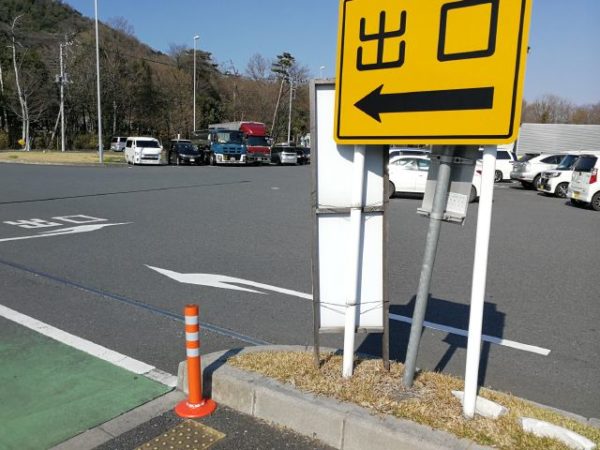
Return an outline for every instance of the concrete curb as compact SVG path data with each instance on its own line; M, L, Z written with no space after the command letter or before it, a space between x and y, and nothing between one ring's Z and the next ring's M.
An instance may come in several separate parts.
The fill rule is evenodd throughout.
M241 412L272 423L286 427L311 438L317 439L339 450L380 449L418 449L425 450L454 449L488 449L468 440L458 438L451 434L409 421L388 417L378 417L366 408L301 392L291 387L254 373L244 372L226 364L228 359L238 354L261 351L312 351L312 347L294 346L261 346L213 353L202 356L204 394L219 403ZM187 391L186 362L181 362L178 371L178 390Z
M595 443L581 435L572 431L556 425L547 422L532 418L525 417L521 417L521 423L524 431L528 432L541 437L547 437L559 440L570 448L580 450L594 450L596 447Z

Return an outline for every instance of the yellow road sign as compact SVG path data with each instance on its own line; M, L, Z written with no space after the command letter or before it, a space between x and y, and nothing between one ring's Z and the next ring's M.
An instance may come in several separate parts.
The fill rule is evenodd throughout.
M482 144L507 143L516 140L521 112L522 94L532 0L340 0L337 60L335 138L338 143L355 144L429 143L434 144Z

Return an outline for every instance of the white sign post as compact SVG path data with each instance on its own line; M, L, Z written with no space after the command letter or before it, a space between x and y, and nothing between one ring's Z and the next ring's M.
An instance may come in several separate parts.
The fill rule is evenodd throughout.
M348 290L346 302L343 360L343 377L351 377L353 372L353 367L356 321L356 316L357 304L360 298L360 285L361 263L360 252L363 240L362 231L362 214L364 189L365 167L365 146L354 146L354 152L352 186L352 201L350 213L350 260L350 268L348 284Z
M481 345L486 282L493 199L494 179L497 151L497 146L485 146L483 157L483 168L476 237L472 287L469 328L468 336L463 413L468 418L473 418L476 404Z

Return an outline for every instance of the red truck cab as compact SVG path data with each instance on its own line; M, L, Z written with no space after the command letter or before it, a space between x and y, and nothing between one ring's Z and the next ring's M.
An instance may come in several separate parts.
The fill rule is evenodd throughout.
M239 130L244 134L244 139L247 147L248 159L250 161L266 163L270 162L270 147L267 138L267 129L265 123L253 122L240 122Z

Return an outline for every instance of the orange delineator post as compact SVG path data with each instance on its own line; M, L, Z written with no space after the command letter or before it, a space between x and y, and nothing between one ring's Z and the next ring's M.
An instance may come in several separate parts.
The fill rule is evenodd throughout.
M186 305L184 310L185 320L186 344L187 369L188 373L188 399L181 402L175 407L174 411L178 416L188 418L197 418L206 416L212 414L218 405L212 400L202 398L202 384L201 361L199 351L200 344L199 339L199 310L198 305Z

